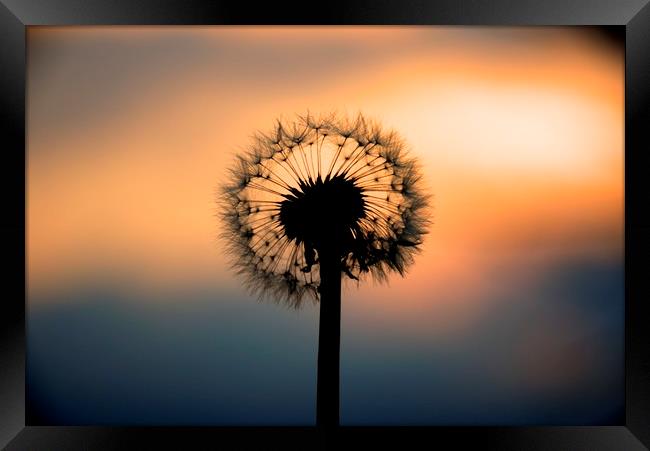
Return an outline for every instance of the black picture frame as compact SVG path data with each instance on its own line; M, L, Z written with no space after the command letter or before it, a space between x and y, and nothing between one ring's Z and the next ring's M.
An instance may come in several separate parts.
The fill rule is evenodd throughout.
M417 442L436 449L442 442L453 443L453 449L545 450L550 449L593 450L641 450L650 448L650 333L644 328L650 318L649 273L650 248L649 177L644 173L650 166L650 0L629 0L613 2L609 0L493 0L397 1L379 0L333 1L299 7L270 2L251 3L234 1L162 0L0 0L0 92L3 148L0 180L2 259L6 264L0 273L4 294L0 309L0 445L9 450L145 449L280 448L310 449L322 443L351 445L361 443L365 449L377 447L408 449ZM31 426L26 421L25 410L25 200L25 121L26 27L34 25L102 25L197 24L255 24L538 25L606 25L608 33L625 39L625 274L626 308L625 336L626 404L625 424L616 426L594 427L446 427L341 428L325 433L314 428L204 427L200 428L70 427Z

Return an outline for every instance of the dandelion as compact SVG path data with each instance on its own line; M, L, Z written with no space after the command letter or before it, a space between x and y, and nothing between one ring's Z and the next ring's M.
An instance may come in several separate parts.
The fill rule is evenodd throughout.
M420 174L415 160L408 157L404 143L395 132L386 132L377 124L359 115L352 120L333 116L317 118L307 114L291 122L278 121L270 133L257 133L249 150L239 157L230 172L230 180L222 188L222 218L226 221L223 236L234 267L245 279L248 287L257 294L298 307L307 299L320 303L317 411L317 424L338 424L340 316L341 276L358 281L368 276L384 282L391 271L403 275L419 250L429 222L425 214L429 198L422 193Z

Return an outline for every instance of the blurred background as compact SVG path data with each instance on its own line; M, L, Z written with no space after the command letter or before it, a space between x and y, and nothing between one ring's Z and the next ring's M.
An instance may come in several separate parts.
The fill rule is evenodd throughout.
M598 29L577 27L119 27L29 27L28 35L27 150L27 385L29 422L47 424L314 425L319 306L309 304L299 311L252 298L229 267L218 238L217 191L236 155L247 147L255 130L270 130L276 117L291 119L297 113L362 113L399 132L423 166L426 188L433 194L432 229L406 278L393 277L385 284L347 282L343 291L341 353L341 424L424 425L622 424L624 409L623 174L624 149L624 48Z

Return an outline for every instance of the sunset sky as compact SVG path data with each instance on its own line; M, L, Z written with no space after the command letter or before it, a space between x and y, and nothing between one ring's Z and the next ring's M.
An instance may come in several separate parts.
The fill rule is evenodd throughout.
M307 113L363 114L400 133L422 165L425 186L433 195L432 228L406 278L392 277L386 285L345 283L342 302L341 420L343 424L610 424L620 421L623 403L623 260L624 52L601 34L578 27L30 27L28 32L27 165L28 388L31 404L46 424L314 424L318 308L311 304L298 311L250 297L229 265L219 238L216 193L236 155L247 147L255 130L270 131L275 118Z

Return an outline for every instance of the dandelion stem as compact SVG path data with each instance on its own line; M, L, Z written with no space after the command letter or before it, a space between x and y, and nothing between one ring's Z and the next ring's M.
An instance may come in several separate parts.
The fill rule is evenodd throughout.
M339 366L340 346L341 292L341 279L340 260L336 253L330 249L319 251L320 265L320 297L319 338L317 380L317 401L316 424L320 427L335 427L339 425L339 390L340 370Z

